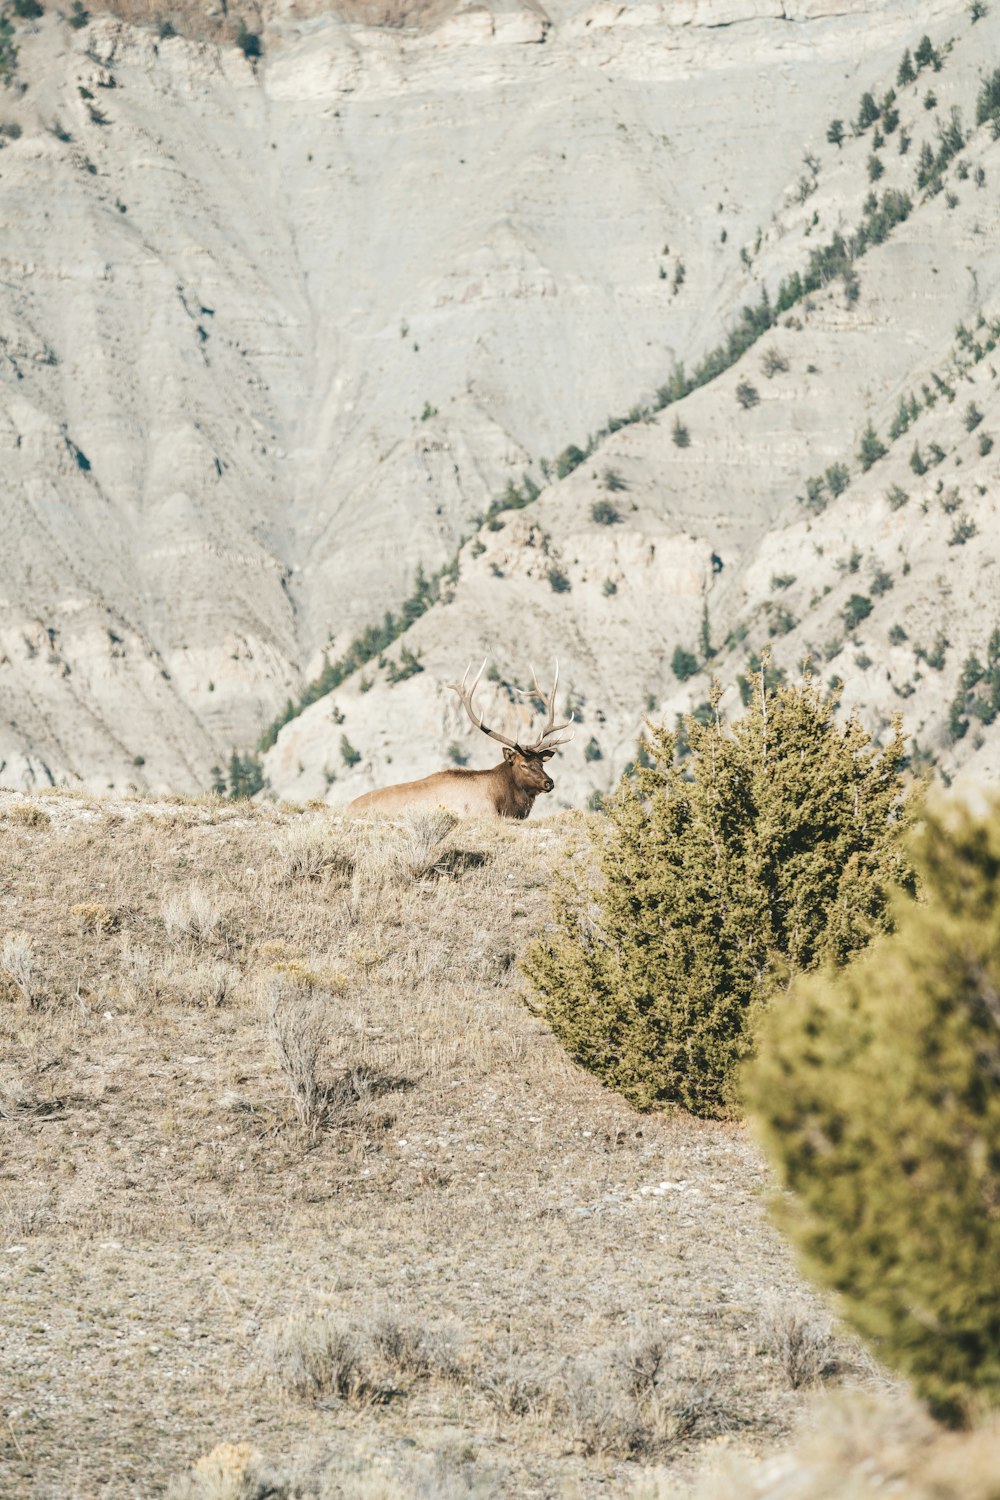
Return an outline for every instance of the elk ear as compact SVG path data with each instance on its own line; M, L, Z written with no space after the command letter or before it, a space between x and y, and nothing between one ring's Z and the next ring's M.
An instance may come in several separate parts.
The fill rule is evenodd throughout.
M516 753L512 748L504 747L503 752L505 761L512 763L515 759Z
M546 761L550 759L554 756L555 752L551 750L546 750L541 753L540 758L542 761Z

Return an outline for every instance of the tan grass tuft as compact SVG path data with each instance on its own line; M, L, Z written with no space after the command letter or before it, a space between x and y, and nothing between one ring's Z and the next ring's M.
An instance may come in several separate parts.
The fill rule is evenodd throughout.
M21 802L8 807L3 814L8 822L32 829L43 829L51 826L52 819L47 811L31 802Z
M0 942L0 973L4 974L29 1007L38 1006L41 998L41 980L31 940L25 932L14 932L6 935Z
M77 925L78 929L82 935L106 935L117 930L121 923L123 916L121 909L113 908L102 902L83 902L73 904L69 910Z

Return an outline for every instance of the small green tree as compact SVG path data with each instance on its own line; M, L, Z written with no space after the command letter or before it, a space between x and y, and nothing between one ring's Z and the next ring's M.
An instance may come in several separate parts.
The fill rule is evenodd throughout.
M902 87L915 81L917 75L910 51L907 47L902 57L897 73L897 86Z
M918 69L922 69L926 66L931 65L937 67L939 63L938 55L928 35L924 33L916 49L914 56Z
M261 57L263 50L260 34L250 30L241 17L237 24L235 40L237 45L248 60L255 61ZM421 420L425 419L427 415L435 414L435 410L427 405Z
M228 769L228 797L233 800L250 799L266 785L262 764L253 752L242 756L234 750L231 754ZM213 783L213 790L217 789L220 777Z
M844 463L834 463L825 472L825 480L830 493L835 497L842 493L850 483L850 471Z
M833 119L829 125L826 136L827 142L841 148L845 136L845 131L842 119Z
M872 94L866 91L861 98L857 123L858 132L865 130L879 118L879 108Z
M18 49L14 39L15 33L13 25L6 11L0 11L0 83L8 83L17 75Z
M580 464L585 461L587 455L575 444L569 444L556 459L556 472L558 480L564 479Z
M698 670L698 662L696 657L678 644L675 648L671 661L672 670L679 681L685 681L696 674Z
M862 436L859 449L858 458L862 471L867 471L876 462L886 454L887 450L886 446L878 436L872 422L869 421Z
M976 117L977 126L996 119L1000 118L1000 67L994 69L983 81L977 98Z
M750 711L730 728L718 717L719 685L705 714L685 721L689 753L681 766L675 759L676 735L656 728L647 744L651 764L624 779L593 837L596 871L570 871L555 889L555 930L533 946L524 962L539 1010L575 1059L641 1108L673 1101L702 1114L721 1114L733 1106L735 1069L751 1048L756 1016L782 993L791 973L849 958L889 924L888 891L894 881L908 878L908 868L897 848L904 748L898 725L892 742L879 752L855 718L838 727L833 702L813 680L766 690L761 670Z
M924 901L896 907L897 931L840 975L812 976L795 984L787 1001L764 1020L758 1057L747 1078L747 1097L794 1201L781 1214L817 1279L839 1292L847 1317L876 1347L880 1358L908 1375L939 1418L960 1425L1000 1399L1000 998L1000 803L983 821L954 809L928 816L916 858Z
M870 615L873 607L870 598L854 593L850 597L842 612L845 625L848 631L852 631Z

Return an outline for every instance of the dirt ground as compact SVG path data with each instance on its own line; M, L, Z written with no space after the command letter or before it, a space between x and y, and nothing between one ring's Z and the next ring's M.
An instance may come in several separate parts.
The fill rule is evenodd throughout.
M250 1495L189 1466L220 1443L247 1444L285 1482L317 1496L626 1496L651 1464L683 1479L708 1449L762 1452L784 1435L817 1384L878 1380L857 1348L838 1337L766 1217L767 1174L744 1126L638 1114L574 1067L526 1005L516 959L547 919L550 874L561 860L586 857L586 819L576 815L518 825L456 825L425 817L406 824L351 828L325 810L0 795L0 1495L58 1498Z

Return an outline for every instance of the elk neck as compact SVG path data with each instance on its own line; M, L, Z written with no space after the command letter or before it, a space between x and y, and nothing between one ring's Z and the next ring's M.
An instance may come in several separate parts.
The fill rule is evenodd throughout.
M517 785L512 766L505 759L487 773L492 778L497 816L521 821L528 817L533 807L537 792Z

